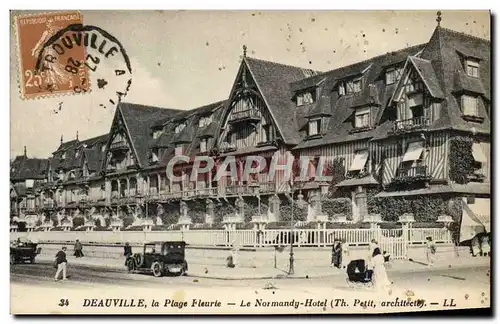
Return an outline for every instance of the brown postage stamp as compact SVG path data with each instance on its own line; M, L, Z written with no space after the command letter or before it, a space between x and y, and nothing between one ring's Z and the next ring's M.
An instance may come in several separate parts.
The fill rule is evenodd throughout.
M19 85L22 98L34 98L59 94L88 91L90 87L88 76L88 68L84 63L86 50L80 33L73 36L66 35L62 38L65 29L69 26L75 26L82 25L83 21L82 15L77 11L70 12L56 12L19 16L15 16L15 26L17 35L19 74ZM55 43L57 39L61 40Z

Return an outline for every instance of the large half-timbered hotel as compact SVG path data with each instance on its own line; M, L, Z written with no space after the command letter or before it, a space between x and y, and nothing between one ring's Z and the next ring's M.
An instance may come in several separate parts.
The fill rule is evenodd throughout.
M322 200L349 199L348 218L359 222L375 213L394 220L398 217L380 208L391 203L373 204L374 199L412 204L421 201L445 214L450 211L452 202L460 201L461 212L490 215L490 98L490 41L437 26L428 43L414 46L325 72L320 72L244 56L228 98L190 110L167 109L127 103L119 103L108 134L84 140L62 141L49 159L37 159L19 155L11 164L11 217L20 222L43 222L49 219L74 219L79 215L86 218L145 219L166 224L189 220L194 223L267 221L276 222L284 219L279 207L290 203L292 191L309 205L307 220L313 223L318 215L328 214L330 218L346 210L321 210ZM215 181L212 173L198 176L196 181L173 182L166 174L166 164L175 155L209 155L220 161L232 155L239 161L248 155L259 155L269 159L277 152L305 156L326 156L334 167L329 169L339 181L326 184L315 181L312 172L309 181L291 186L290 181L268 180L266 171L246 183L240 179L222 179ZM192 163L179 166L186 175L191 173ZM261 206L258 215L252 207L257 203Z

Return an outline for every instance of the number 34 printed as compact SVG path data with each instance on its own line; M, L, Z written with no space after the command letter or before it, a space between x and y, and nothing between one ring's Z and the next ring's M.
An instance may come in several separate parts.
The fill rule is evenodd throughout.
M67 299L60 299L58 306L62 307L69 306L69 300Z

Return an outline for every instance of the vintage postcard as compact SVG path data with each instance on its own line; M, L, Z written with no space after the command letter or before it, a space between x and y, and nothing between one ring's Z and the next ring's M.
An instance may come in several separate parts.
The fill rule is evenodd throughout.
M491 107L491 13L487 11L25 11L11 11L10 122L10 311L14 314L369 314L477 312L491 315Z

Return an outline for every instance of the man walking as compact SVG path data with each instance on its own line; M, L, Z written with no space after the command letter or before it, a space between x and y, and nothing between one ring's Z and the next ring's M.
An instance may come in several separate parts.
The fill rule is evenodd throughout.
M76 239L76 241L74 247L74 254L76 258L79 258L84 256L82 251L83 247L81 241L80 243L79 239Z
M63 275L63 279L61 280L67 280L66 272L67 268L66 269L67 264L66 253L66 247L62 247L62 251L61 249L56 255L55 264L56 267L57 265L57 270L54 279L54 280L58 282L61 271L62 271Z

